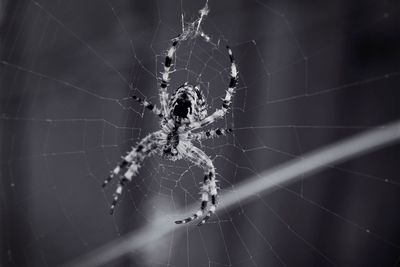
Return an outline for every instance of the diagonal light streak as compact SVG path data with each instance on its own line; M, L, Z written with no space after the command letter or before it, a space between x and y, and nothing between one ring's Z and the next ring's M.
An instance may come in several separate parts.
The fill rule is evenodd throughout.
M298 158L263 172L250 178L245 181L235 185L236 190L227 192L220 196L221 202L218 209L220 211L234 208L240 203L257 199L262 194L267 193L281 186L290 182L294 182L304 177L302 175L314 173L334 164L365 154L390 145L400 141L400 121L396 121L381 127L363 132L354 136L319 149L304 155L302 158ZM173 224L173 217L158 217L150 224L142 228L132 232L101 247L65 265L69 267L92 266L100 266L148 245L175 231L187 229L185 226ZM198 207L198 203L194 204L185 211L181 211L180 214L189 214Z

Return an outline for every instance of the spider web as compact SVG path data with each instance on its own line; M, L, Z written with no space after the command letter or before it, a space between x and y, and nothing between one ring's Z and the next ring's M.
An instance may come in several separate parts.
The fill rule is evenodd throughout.
M107 0L101 1L32 0L9 2L0 6L1 34L1 165L0 172L1 220L1 263L5 266L57 266L68 262L163 216L173 221L191 215L178 213L181 209L199 201L199 186L203 170L185 161L172 162L156 156L148 159L122 196L114 217L108 214L115 183L102 190L101 184L123 155L143 137L159 128L158 120L129 97L135 93L159 106L158 91L165 54L172 40L198 18L205 3L201 1L149 1ZM232 109L225 117L207 128L233 128L233 134L195 144L213 159L222 192L236 191L236 184L275 166L301 157L307 152L399 118L400 42L395 33L399 31L399 6L393 1L332 1L319 4L269 1L209 1L210 12L200 24L207 37L189 38L179 45L171 77L170 92L185 82L199 85L206 97L209 114L219 107L229 83L229 59L224 45L229 44L235 55L240 75ZM239 202L233 210L220 210L202 227L184 226L149 246L112 262L110 266L392 266L399 264L400 233L398 204L400 200L399 146L393 146L341 164L328 166L324 171L246 203Z

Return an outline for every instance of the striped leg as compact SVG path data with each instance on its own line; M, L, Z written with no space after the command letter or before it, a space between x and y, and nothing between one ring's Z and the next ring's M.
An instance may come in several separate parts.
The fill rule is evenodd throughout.
M123 189L126 184L132 180L133 176L136 176L141 165L145 158L156 152L160 145L160 132L155 132L148 135L135 147L125 156L123 161L114 169L110 176L104 181L103 186L104 187L109 183L114 176L119 174L122 168L128 167L127 171L123 174L114 193L112 204L111 202L110 214L113 214L115 208L122 193Z
M161 118L165 117L162 114L161 110L159 109L154 105L150 102L147 101L140 98L135 95L133 95L132 98L138 102L138 103L151 111L156 115Z
M176 224L183 224L188 223L194 220L203 215L207 207L207 205L209 201L209 196L208 192L209 184L209 176L206 174L204 178L203 184L201 188L201 206L199 210L194 214L192 216L182 220L175 221Z
M139 145L136 150L129 153L135 152L134 158L133 161L126 172L125 172L124 176L121 177L113 196L113 200L110 209L110 214L112 215L116 206L118 202L119 198L122 194L124 186L129 182L132 181L132 177L137 175L138 171L141 166L141 164L145 158L149 155L151 149L146 150L142 151L138 151Z
M217 128L218 129L213 129L197 133L192 133L192 138L193 140L197 140L210 139L219 136L224 136L232 132L232 129L228 128L229 129L225 129Z
M228 45L227 47L228 53L230 60L231 63L230 78L229 86L225 96L222 100L223 101L221 109L217 109L214 113L199 122L193 123L193 125L190 129L197 129L210 124L214 122L216 120L223 117L227 112L231 104L233 95L235 93L236 87L238 80L238 72L237 68L232 51Z
M189 152L186 156L188 160L197 165L202 167L205 171L205 175L202 187L201 188L201 205L199 210L190 217L182 220L175 221L176 224L182 224L187 223L202 216L206 210L209 200L211 196L211 204L205 217L201 221L198 225L204 224L211 216L215 212L217 204L217 189L216 180L215 169L212 162L206 154L198 148L193 146Z
M208 211L206 216L198 223L198 226L200 226L207 222L213 213L215 212L217 204L217 196L218 188L216 184L215 175L214 173L214 179L211 179L210 177L209 186L209 194L211 197L211 205Z
M119 182L116 190L114 194L114 195L110 210L110 214L113 215L115 207L121 194L122 194L123 188L124 186L129 180L124 177L122 177Z
M170 70L172 65L173 57L176 51L176 49L178 42L179 37L173 40L172 45L168 50L164 65L164 71L160 74L162 75L161 79L160 90L160 96L161 110L163 115L166 116L167 112L168 95L167 90L168 84L170 80L169 74L173 71Z
M112 180L115 175L118 175L121 170L122 169L128 166L130 160L129 153L121 162L111 173L104 181L102 185L103 188L107 186L108 183Z

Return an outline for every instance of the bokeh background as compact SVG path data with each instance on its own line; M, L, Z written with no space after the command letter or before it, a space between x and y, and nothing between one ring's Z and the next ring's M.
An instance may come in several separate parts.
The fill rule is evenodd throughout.
M0 256L0 266L60 266L151 222L156 216L170 216L172 221L189 215L177 213L180 209L197 201L201 170L187 162L171 162L156 156L147 160L138 175L125 192L113 217L108 212L115 184L102 191L101 184L125 152L148 133L157 129L159 121L129 98L135 93L158 104L159 73L171 40L182 31L182 22L195 20L205 1L70 0L4 0L0 2L0 143ZM304 1L253 0L249 1L209 0L210 13L201 26L214 44L197 39L182 43L178 50L170 91L186 81L199 84L207 97L210 113L222 104L220 100L228 84L229 61L224 46L229 43L234 52L241 74L232 112L213 126L234 128L233 135L196 144L214 160L222 191L236 190L235 184L270 168L299 157L307 152L400 118L400 4L398 0ZM229 211L220 210L209 223L200 228L190 225L104 266L400 266L400 145L395 145L338 165L329 166L322 172L304 177L298 182L278 189Z

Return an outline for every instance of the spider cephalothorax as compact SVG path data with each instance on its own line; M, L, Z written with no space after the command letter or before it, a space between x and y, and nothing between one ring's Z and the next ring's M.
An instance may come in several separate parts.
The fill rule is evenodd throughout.
M171 160L186 159L204 170L204 176L203 183L201 187L201 205L199 210L190 217L174 222L178 224L189 222L203 215L207 212L199 224L204 224L216 210L218 188L216 182L216 175L214 166L210 158L200 149L195 146L191 142L223 135L231 131L230 129L217 129L199 132L193 132L212 123L226 114L231 103L232 97L235 91L238 78L238 72L231 49L227 47L228 53L230 60L230 75L229 85L225 96L222 100L222 107L207 117L207 108L204 96L201 92L199 86L194 86L186 83L181 86L170 96L167 91L173 58L177 48L178 44L181 39L178 36L172 43L172 45L167 52L162 75L160 89L160 97L161 109L147 101L141 99L136 96L131 97L150 110L160 118L160 122L161 130L151 133L144 138L125 156L120 164L112 171L110 176L103 182L103 188L111 181L113 177L119 174L122 169L127 168L126 172L120 178L118 186L114 194L110 212L113 213L119 197L122 193L124 185L131 180L137 174L140 167L145 158L157 153ZM210 200L211 205L208 205Z
M200 90L198 86L195 87L186 83L179 87L172 95L168 103L168 107L170 111L170 116L178 120L182 120L182 122L190 123L195 121L199 121L205 118L207 114L206 104L203 95Z

